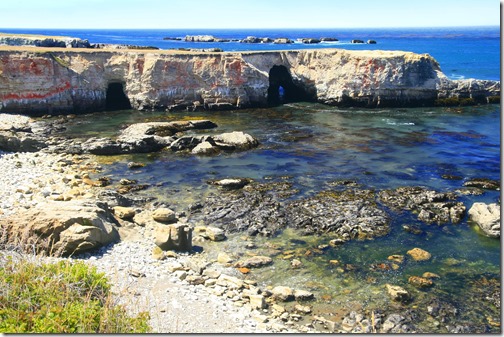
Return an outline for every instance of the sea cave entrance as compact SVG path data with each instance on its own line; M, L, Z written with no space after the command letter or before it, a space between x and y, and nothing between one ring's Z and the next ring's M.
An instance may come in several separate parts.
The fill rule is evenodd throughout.
M286 67L281 65L275 65L270 69L269 76L269 81L268 96L267 98L268 104L272 106L286 103L304 101L309 101L309 95L301 88L294 83L291 75Z
M125 110L132 109L131 104L129 100L124 91L124 87L125 83L123 82L112 82L108 84L106 95L106 105L105 107L106 111Z

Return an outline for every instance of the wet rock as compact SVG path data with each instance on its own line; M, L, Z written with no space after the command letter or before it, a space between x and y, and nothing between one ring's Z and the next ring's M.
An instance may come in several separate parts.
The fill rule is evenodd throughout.
M389 255L387 259L394 262L399 263L403 263L404 261L404 255L399 255L395 254L393 255Z
M145 164L144 163L136 162L129 162L127 165L129 169L136 169L140 168L145 167Z
M256 235L271 236L286 226L285 214L280 202L278 196L289 191L290 184L286 183L275 183L267 184L251 183L242 189L227 192L223 191L219 193L212 193L205 199L202 210L196 213L192 213L190 217L190 221L201 222L206 225L210 225L221 228L227 232L246 232L250 235Z
M384 190L379 193L379 197L382 202L389 207L395 210L407 210L418 214L418 219L428 224L435 223L439 225L451 222L458 223L463 218L465 211L465 206L460 202L456 202L456 193L442 193L420 187L400 187L393 190Z
M234 132L225 133L211 137L213 141L216 146L226 148L230 146L235 149L242 150L246 150L251 149L258 146L259 144L258 140L248 134L241 132L234 131Z
M458 313L458 309L454 305L442 300L435 298L428 302L426 309L428 315L433 317L442 323L446 323L451 321L457 317Z
M422 275L423 278L432 279L439 279L440 277L439 275L431 272L424 272Z
M481 229L485 235L489 237L500 238L500 228L501 230L500 221L501 220L500 213L500 207L497 203L488 204L477 202L473 204L468 213L471 221L475 222Z
M321 40L316 38L302 38L301 41L302 43L307 44L316 44L321 42Z
M401 302L405 302L409 301L410 297L410 295L408 291L403 288L399 286L388 284L386 284L386 288L389 295L393 300Z
M294 298L298 301L303 301L310 300L314 298L314 294L311 292L304 290L303 290L298 289L294 290Z
M214 146L209 142L207 141L203 141L194 147L191 151L192 154L199 155L213 155L218 153L219 149Z
M289 44L293 43L293 41L287 38L276 38L278 39L274 39L273 43L276 44Z
M406 253L409 255L416 261L426 261L430 259L431 258L431 254L428 252L420 248L414 248L410 250Z
M500 181L493 180L485 178L475 178L467 181L463 184L464 186L469 187L473 187L492 190L500 190Z
M342 192L336 191L325 191L312 198L308 198L290 202L286 207L287 218L290 225L296 228L303 229L306 234L320 234L330 232L337 234L344 240L353 239L369 239L387 234L390 230L387 216L385 212L377 206L374 201L375 195L373 191L367 190L347 190Z
M229 179L225 179L209 181L208 183L212 185L218 186L224 189L231 190L240 189L247 185L251 182L251 179L245 178L227 178Z
M264 266L269 265L273 263L273 261L270 257L264 256L255 256L251 257L246 259L247 260L237 262L234 267L241 268L255 268Z
M434 284L433 283L430 279L422 277L416 276L411 276L410 278L409 276L408 283L418 288L427 288L432 286Z
M385 333L411 333L416 331L413 325L409 323L409 320L405 317L399 314L390 314L385 320L381 328L380 332Z

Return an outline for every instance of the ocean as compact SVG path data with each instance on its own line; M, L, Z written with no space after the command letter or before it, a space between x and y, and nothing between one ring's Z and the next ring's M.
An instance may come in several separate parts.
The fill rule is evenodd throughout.
M296 192L290 199L308 198L333 188L337 181L353 181L361 188L377 191L405 186L419 186L442 192L451 192L463 187L464 181L471 178L501 179L501 108L499 104L467 107L392 109L347 109L302 102L269 108L211 112L171 112L119 111L77 116L67 123L66 137L114 136L120 128L135 122L184 120L203 118L213 120L218 126L212 133L243 131L259 139L261 145L255 150L209 157L201 157L164 151L153 154L128 155L102 158L103 173L117 181L121 178L133 179L152 187L138 193L152 197L181 213L215 190L206 181L234 177L248 177L258 182L287 181ZM500 332L500 327L488 323L499 319L501 309L488 300L501 278L500 240L484 237L465 215L460 224L428 225L418 220L417 215L406 211L398 214L391 212L391 233L373 240L354 240L338 248L320 249L328 243L330 235L309 236L289 229L272 238L251 238L258 248L252 254L267 255L274 249L273 265L253 270L248 276L257 280L261 286L287 285L316 292L316 300L311 303L314 315L340 317L355 311L369 314L397 312L414 319L414 325L420 332L445 333L456 326L468 327L472 332ZM453 79L470 78L500 80L500 27L461 28L288 30L18 30L0 29L0 31L80 37L95 43L113 43L155 46L163 49L178 48L221 48L227 51L315 48L372 49L401 50L430 54L436 59L447 76ZM249 36L277 38L336 37L339 42L311 45L296 43L290 45L223 43L193 43L163 40L164 37L181 37L200 34L231 39ZM430 261L417 263L408 259L396 269L376 268L390 265L387 257L394 254L403 255L415 246L428 251L434 256ZM229 236L225 242L206 247L209 257L224 251L246 256L242 234ZM386 294L385 284L401 285L413 294L413 301L402 305L394 304ZM460 195L459 200L469 209L474 202L500 203L500 191L485 190L482 195ZM407 282L411 275L421 276L425 271L440 275L431 288L418 290ZM143 162L147 165L141 170L128 170L127 163L131 161ZM375 40L377 44L350 44L351 39ZM293 270L290 261L293 256L301 262L302 268ZM427 314L429 307L441 308L438 314ZM327 261L341 261L338 267ZM405 227L419 229L414 234Z

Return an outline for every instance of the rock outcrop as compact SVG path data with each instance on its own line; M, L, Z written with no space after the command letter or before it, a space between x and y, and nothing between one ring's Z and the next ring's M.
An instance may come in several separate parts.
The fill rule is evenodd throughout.
M48 254L65 255L76 254L100 247L111 242L119 241L119 236L112 213L106 206L86 201L73 201L61 202L55 201L42 204L40 207L34 207L14 214L2 220L5 229L10 242L15 242L23 244L33 244L35 249Z
M112 95L125 95L134 109L215 109L219 110L237 108L265 106L275 101L281 85L286 91L285 96L292 100L310 100L332 105L374 107L434 105L437 99L456 98L471 98L475 103L487 101L489 96L500 96L500 82L471 80L457 81L449 80L442 72L438 63L430 55L396 51L356 51L333 49L290 51L209 53L201 52L129 50L57 49L48 50L36 48L32 51L13 47L0 49L0 112L20 113L33 115L88 112L105 110L109 101L117 98ZM123 93L108 93L107 88L118 83ZM271 71L275 66L283 71Z

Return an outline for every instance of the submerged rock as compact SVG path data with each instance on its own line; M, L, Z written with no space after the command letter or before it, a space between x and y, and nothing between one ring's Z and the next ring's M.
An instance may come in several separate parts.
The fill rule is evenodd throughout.
M485 178L475 178L469 180L464 183L464 186L469 187L473 187L485 189L496 190L500 190L500 182L498 181Z
M428 252L420 248L417 248L417 247L408 251L407 254L411 256L415 261L426 261L430 259L431 258L431 254Z

